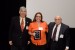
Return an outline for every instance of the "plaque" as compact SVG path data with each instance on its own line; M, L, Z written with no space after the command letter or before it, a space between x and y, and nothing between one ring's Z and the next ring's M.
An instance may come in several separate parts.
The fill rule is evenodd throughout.
M35 30L34 32L35 34L34 39L36 40L40 40L41 38L41 30Z

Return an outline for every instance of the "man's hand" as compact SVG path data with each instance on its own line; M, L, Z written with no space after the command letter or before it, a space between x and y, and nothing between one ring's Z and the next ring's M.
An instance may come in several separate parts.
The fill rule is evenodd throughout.
M64 49L67 50L69 49Z
M9 41L9 45L12 45L13 44L12 41Z
M29 35L34 36L35 36L35 33L33 33L29 32Z
M28 41L28 44L30 44L30 41Z
M69 50L69 46L66 46L65 50Z
M33 36L35 36L35 33L33 33Z

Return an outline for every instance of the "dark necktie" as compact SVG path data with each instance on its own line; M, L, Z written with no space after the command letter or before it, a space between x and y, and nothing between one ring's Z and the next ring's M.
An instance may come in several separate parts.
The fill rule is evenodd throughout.
M54 31L52 38L54 42L55 40L56 34L58 25L57 24L54 30Z

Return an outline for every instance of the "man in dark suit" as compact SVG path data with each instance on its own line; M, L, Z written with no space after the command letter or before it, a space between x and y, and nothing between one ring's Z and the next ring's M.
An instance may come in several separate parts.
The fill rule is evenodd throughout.
M9 43L12 47L11 46L12 50L27 50L27 46L29 39L28 31L28 27L31 21L32 20L26 17L27 11L25 7L23 5L21 8L20 6L19 12L20 16L17 16L12 18L10 27L9 32Z
M51 50L69 50L69 45L70 39L69 30L69 26L66 25L62 23L62 18L60 16L56 16L55 18L55 22L51 22L49 25L49 26L48 39L47 37L48 41L48 48Z

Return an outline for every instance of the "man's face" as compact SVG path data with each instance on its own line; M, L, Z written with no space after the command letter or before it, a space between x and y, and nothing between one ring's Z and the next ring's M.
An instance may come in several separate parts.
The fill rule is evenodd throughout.
M27 13L26 9L22 9L24 8L20 9L19 13L21 17L25 17Z
M58 25L62 23L62 20L60 16L56 16L55 19L55 23Z

